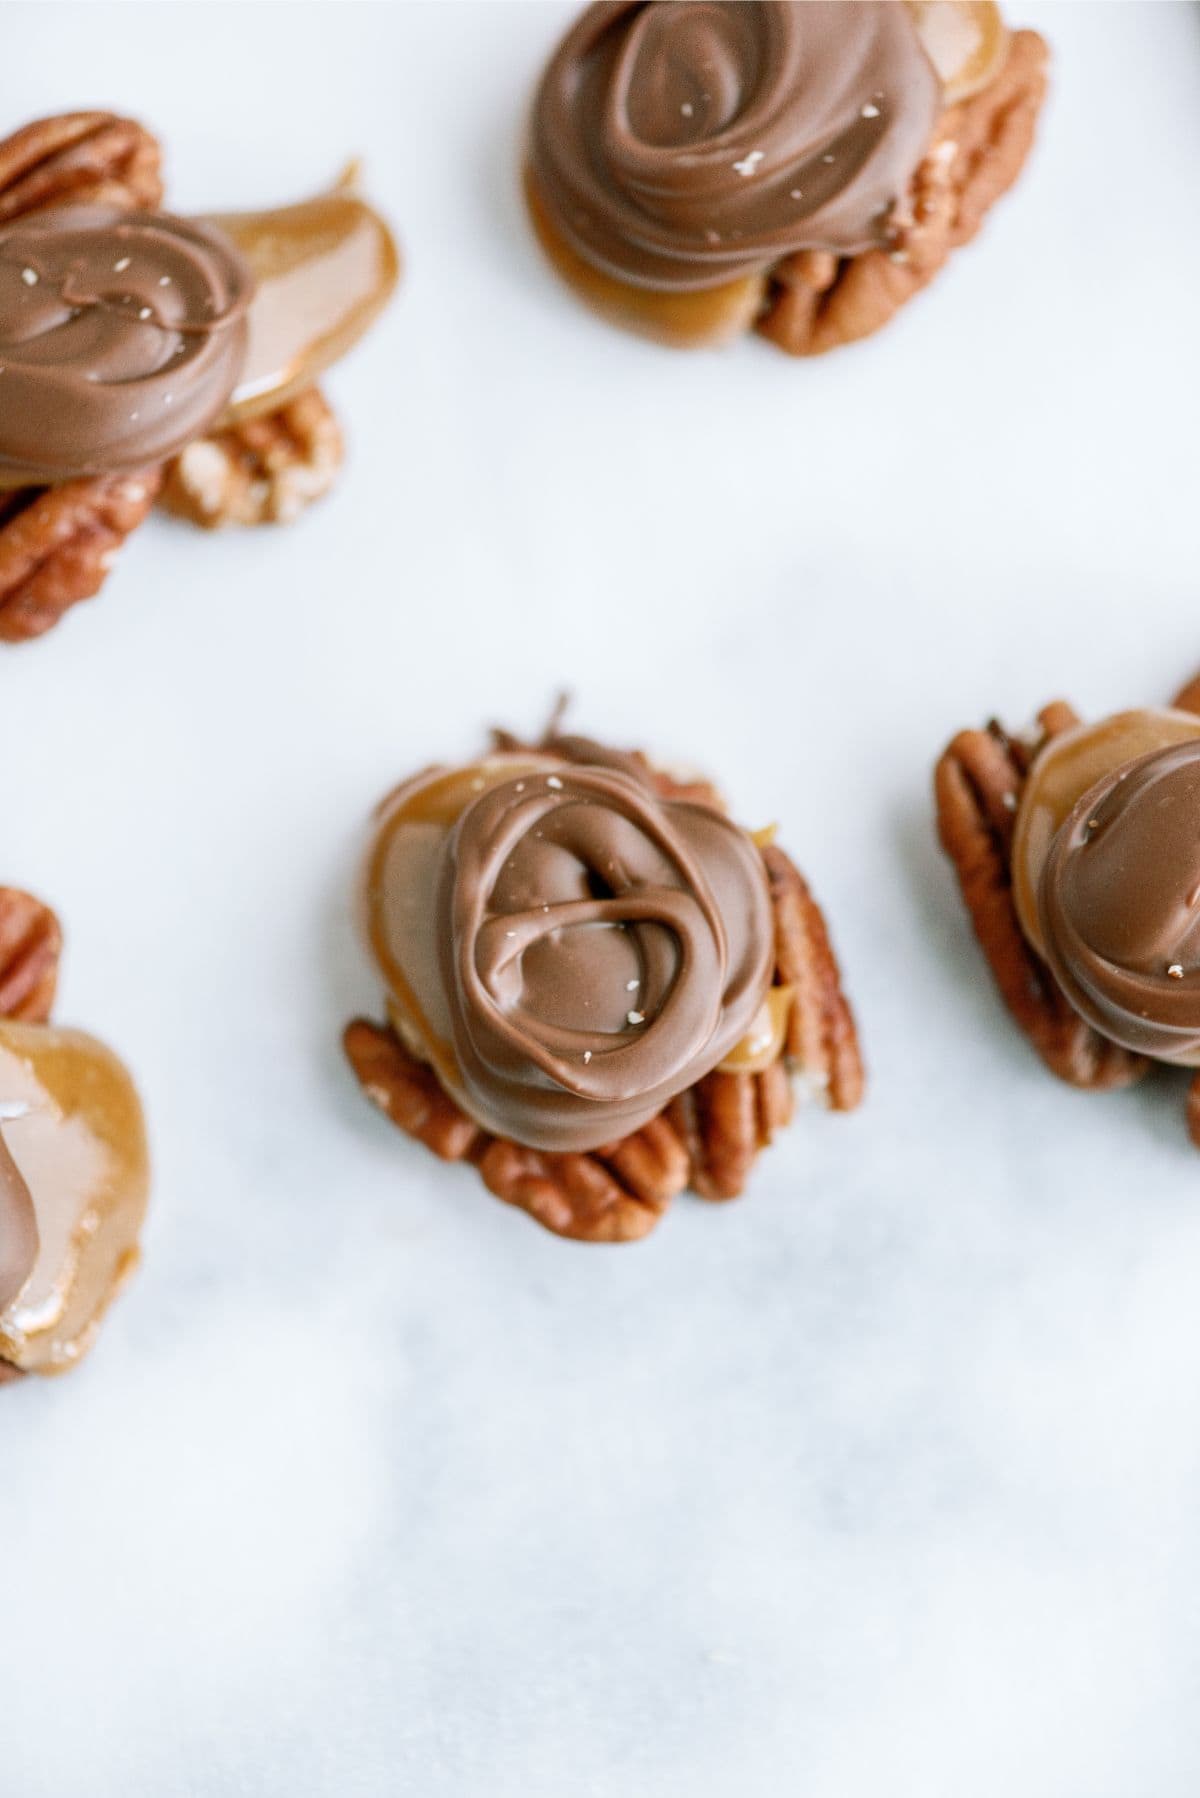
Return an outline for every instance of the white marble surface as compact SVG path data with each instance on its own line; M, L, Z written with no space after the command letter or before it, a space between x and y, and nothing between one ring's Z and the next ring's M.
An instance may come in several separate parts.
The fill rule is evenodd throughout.
M807 367L750 342L718 358L673 358L593 324L540 268L513 187L518 110L569 6L5 6L4 124L73 104L123 106L162 128L178 206L289 199L360 149L411 257L402 303L331 384L351 431L354 461L339 495L292 532L210 541L155 521L131 545L103 598L0 666L5 874L51 897L70 930L61 1015L108 1034L137 1068L152 1116L158 1179L144 1271L78 1376L5 1393L2 1406L0 1789L16 1798L412 1794L414 1798L1146 1798L1192 1798L1200 1772L1194 1701L1200 1670L1200 1161L1184 1139L1181 1086L1081 1099L1046 1078L993 999L931 835L929 765L949 732L996 709L1018 720L1062 690L1090 709L1163 697L1200 659L1196 542L1200 15L1185 4L1025 5L1059 50L1055 99L1025 185L932 291L875 343ZM405 1144L360 1099L338 1056L340 1022L375 996L351 934L347 886L360 820L380 790L423 759L468 749L490 719L534 727L560 683L575 687L580 726L711 763L751 823L777 817L828 906L868 1042L874 1091L857 1120L805 1117L731 1208L682 1201L650 1242L620 1253L565 1246Z

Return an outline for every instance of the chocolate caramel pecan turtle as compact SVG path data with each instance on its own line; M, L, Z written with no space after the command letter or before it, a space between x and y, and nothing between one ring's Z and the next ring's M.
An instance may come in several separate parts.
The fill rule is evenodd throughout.
M730 4L693 4L691 0L606 0L588 7L553 55L534 100L525 167L525 194L537 237L559 273L595 310L639 334L682 346L718 343L754 327L792 355L818 354L878 330L970 237L1025 163L1045 89L1046 46L1035 32L1009 33L991 0L736 0Z
M345 180L331 193L273 212L184 220L160 210L159 146L137 123L102 113L80 113L39 121L0 143L0 640L14 642L43 634L75 603L98 592L122 544L164 489L171 510L203 524L285 522L330 488L343 458L340 433L313 380L361 336L389 296L398 274L397 251L385 224Z
M626 1241L646 1234L685 1187L714 1200L740 1195L758 1151L792 1118L794 1076L840 1111L856 1107L864 1081L855 1028L822 917L802 877L774 843L759 844L731 821L708 783L679 783L643 757L553 732L533 745L499 732L490 754L464 767L429 769L396 789L378 812L362 888L367 943L386 986L388 1022L353 1021L345 1033L345 1051L367 1095L400 1127L444 1159L474 1163L489 1189L557 1233L591 1241Z
M1099 1091L1141 1080L1153 1063L1200 1068L1200 684L1192 682L1171 706L1122 712L1089 724L1061 703L1046 709L1029 737L1011 738L998 724L958 734L937 764L935 783L939 833L1002 999L1049 1069L1070 1084ZM1196 1075L1188 1102L1189 1130L1200 1147L1200 1078Z
M148 1158L141 1106L128 1073L110 1050L90 1036L49 1023L61 946L59 922L49 908L18 889L0 888L0 1386L30 1373L56 1373L73 1368L92 1345L106 1310L135 1267L148 1190Z

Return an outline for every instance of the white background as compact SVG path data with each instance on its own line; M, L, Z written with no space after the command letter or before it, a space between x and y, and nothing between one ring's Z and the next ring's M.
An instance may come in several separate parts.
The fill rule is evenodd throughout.
M3 128L73 105L126 108L162 133L176 207L235 207L297 198L359 151L409 256L402 298L331 384L353 446L344 485L296 529L211 539L156 519L130 543L106 591L44 641L0 660L5 878L46 895L69 931L60 1013L119 1045L145 1090L158 1175L144 1270L78 1375L5 1392L0 1409L0 1791L21 1798L412 1793L413 1798L1192 1798L1200 1778L1200 1159L1186 1141L1178 1079L1115 1097L1079 1097L1046 1077L993 998L932 833L928 775L946 737L996 710L1018 723L1059 692L1092 711L1165 698L1200 659L1197 571L1200 9L1177 4L1024 4L1057 49L1054 99L1026 180L938 284L874 342L806 366L751 340L719 356L673 356L594 323L540 265L522 219L515 174L524 99L571 6L4 6ZM536 728L560 684L576 691L576 727L710 766L750 825L775 819L827 906L871 1059L870 1105L852 1120L805 1115L729 1208L682 1199L649 1242L619 1251L564 1245L405 1142L362 1101L339 1057L342 1020L377 1000L350 926L350 878L363 818L379 793L423 761L471 751L490 721Z

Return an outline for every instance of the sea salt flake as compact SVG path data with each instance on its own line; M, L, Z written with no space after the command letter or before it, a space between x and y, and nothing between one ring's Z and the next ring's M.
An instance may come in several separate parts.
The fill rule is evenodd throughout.
M37 285L38 281L38 275L34 269L27 267L22 270L21 278L26 285L31 287Z
M757 167L764 159L765 153L760 150L752 150L744 158L734 161L733 166L734 171L745 178L752 175Z
M121 273L128 269L131 265L131 258L125 255L113 264L114 272Z
M639 1025L645 1022L645 1018L644 1013L634 1010L630 1010L627 1014L627 1020L630 1025Z
M146 306L139 309L138 317L142 320L146 320L152 317L152 311L150 307Z
M626 990L631 992L637 990L640 984L639 979L635 977L626 983Z
M583 1058L583 1063L588 1064L592 1058L592 1051L584 1051Z
M694 107L692 103L686 101L681 104L680 110L683 117L691 118L694 113Z
M880 108L873 103L867 102L861 109L861 116L866 119L873 119L880 117Z
M563 783L560 777L553 775L547 778L547 786L554 790L563 790Z
M1175 963L1169 966L1167 970L1168 976L1174 979L1181 980L1184 976L1184 971L1181 964Z

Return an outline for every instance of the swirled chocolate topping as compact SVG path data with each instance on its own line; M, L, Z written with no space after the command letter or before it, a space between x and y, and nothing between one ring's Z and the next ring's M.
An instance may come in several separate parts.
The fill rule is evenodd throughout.
M1127 1048L1162 1059L1191 1059L1200 1048L1200 742L1192 741L1154 752L1111 772L1082 797L1052 843L1040 883L1039 908L1048 962L1074 1007L1101 1032Z
M33 1201L28 1188L10 1152L0 1128L0 1311L4 1310L24 1287L36 1263L39 1240Z
M851 255L888 241L890 215L928 147L941 103L940 84L907 6L885 0L617 0L588 7L552 59L535 99L529 155L532 175L562 237L592 266L636 286L673 292L719 285L807 247Z
M401 789L385 806L368 869L366 897L372 945L390 989L394 1021L479 1124L496 1134L537 1149L582 1151L618 1140L654 1117L671 1098L710 1072L752 1028L771 981L775 958L772 914L763 862L750 837L710 806L659 799L639 761L570 738L542 750L505 753L460 770L434 770Z
M536 1147L584 1149L620 1138L656 1114L670 1098L709 1071L750 1025L774 968L772 925L765 876L751 840L715 812L702 807L659 802L645 785L613 767L583 767L563 761L559 772L493 787L464 812L447 845L439 893L439 946L459 1070L473 1110L490 1128Z
M53 483L82 475L130 471L165 460L207 429L234 390L245 354L253 279L243 258L218 230L159 212L128 212L100 206L57 209L17 220L0 231L0 479Z

